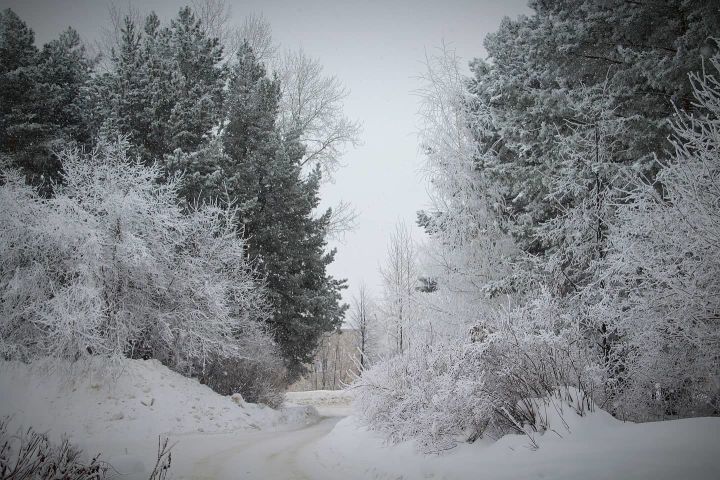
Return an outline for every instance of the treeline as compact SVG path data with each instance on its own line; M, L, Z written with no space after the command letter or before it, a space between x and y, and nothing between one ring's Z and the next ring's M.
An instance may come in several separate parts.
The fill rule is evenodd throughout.
M394 439L419 438L422 449L439 450L452 446L462 434L467 439L548 428L528 399L548 396L558 387L577 387L584 397L576 400L580 412L594 403L623 419L644 420L720 414L720 282L720 227L720 134L720 12L712 2L613 2L531 1L532 15L504 20L497 31L484 39L489 58L471 62L472 77L465 76L452 52L444 51L430 62L423 102L423 143L433 194L433 208L420 213L419 220L431 238L413 289L402 295L387 291L401 303L410 299L415 312L402 326L407 345L402 353L375 365L358 382L360 412L366 422Z
M33 31L10 9L0 13L0 152L3 172L3 264L0 270L3 355L25 359L48 354L74 358L89 354L154 357L185 373L205 375L204 381L226 394L239 390L253 399L253 382L273 378L278 387L298 376L310 359L321 335L340 326L346 307L339 296L346 283L326 274L335 252L327 249L326 238L334 227L333 210L317 212L322 178L333 171L345 146L358 142L359 127L341 112L346 92L337 78L325 76L319 63L300 52L277 53L268 24L260 17L251 17L236 30L227 24L227 12L221 2L206 2L201 9L182 8L174 19L164 23L155 13L115 15L101 55L92 58L72 27L41 48L36 48ZM257 354L260 343L270 356Z

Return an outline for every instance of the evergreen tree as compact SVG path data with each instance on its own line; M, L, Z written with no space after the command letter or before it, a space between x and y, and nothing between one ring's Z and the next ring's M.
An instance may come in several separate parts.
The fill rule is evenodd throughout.
M318 191L321 174L317 167L304 179L300 162L304 151L296 137L282 138L275 126L280 92L278 79L270 79L248 45L244 44L239 50L237 64L232 72L228 95L227 122L222 135L226 162L224 166L224 188L230 198L236 199L242 211L240 228L248 240L248 252L265 275L272 309L271 326L292 377L302 372L302 364L308 362L321 334L339 326L346 307L340 303L340 290L345 288L345 282L326 275L326 266L333 261L334 251L325 252L325 235L331 212L327 211L319 217L313 217L319 202Z
M37 60L38 51L34 44L34 33L12 10L8 9L0 13L0 84L3 86L0 90L0 147L3 153L11 155L21 150L31 132L32 118L30 111L31 102L27 92L32 91L34 79L33 69Z
M148 127L141 140L146 156L154 161L161 161L164 155L171 150L167 143L167 121L174 106L175 100L174 96L168 94L168 89L171 84L174 70L166 30L161 28L159 19L153 11L145 18L144 33L141 50L143 61L141 68L142 74L146 80L143 86L143 95L145 99L142 112L147 119Z
M148 88L149 79L146 74L145 65L146 59L143 54L142 47L143 37L137 26L129 17L125 17L120 32L120 41L116 50L111 51L111 59L114 68L113 72L100 79L99 100L104 103L100 108L100 117L102 122L101 131L109 136L120 134L128 136L133 147L132 153L148 161L146 146L151 123L150 99Z
M69 28L56 39L48 43L39 52L34 45L34 34L12 10L7 10L0 15L0 74L3 87L0 99L0 151L10 158L11 163L21 168L34 184L44 183L49 188L49 179L59 179L60 166L56 153L63 143L85 143L88 139L83 106L86 86L90 79L92 64L76 31Z
M222 64L222 48L218 39L208 36L200 20L196 18L188 6L180 10L177 20L172 21L167 33L173 62L173 73L171 81L173 90L171 94L175 101L168 120L168 144L171 149L180 149L187 152L196 150L220 120L225 73Z
M509 228L524 251L540 255L559 246L546 236L538 235L541 224L562 215L575 205L558 203L550 181L564 169L561 137L577 134L573 124L587 123L588 112L577 112L578 91L596 88L603 89L602 107L626 127L630 134L617 140L613 162L618 166L628 166L651 177L658 171L654 158L669 148L667 119L673 114L673 102L681 109L692 109L688 72L700 69L702 58L718 48L710 38L720 29L720 16L711 3L680 0L658 2L590 1L551 1L535 0L529 4L535 11L534 15L504 20L498 31L486 38L485 45L492 62L477 60L472 64L475 75L471 88L477 97L473 108L492 119L477 135L484 148L492 148L496 155L495 163L480 166L499 188L504 201L503 216L510 220ZM583 196L573 198L582 203Z
M210 37L190 8L185 6L168 27L162 27L156 14L147 15L142 30L132 18L126 17L121 28L119 45L112 53L112 72L99 78L96 87L96 127L108 134L128 135L136 153L147 163L162 160L177 149L187 153L198 151L210 139L212 130L220 123L223 92L226 75L222 62L222 49L217 38Z
M65 142L72 141L83 143L88 142L89 134L83 112L85 92L90 78L93 62L88 57L79 35L74 29L68 28L59 37L45 45L40 53L37 69L38 80L36 86L43 101L37 106L41 109L44 122L49 128L49 134L57 141Z

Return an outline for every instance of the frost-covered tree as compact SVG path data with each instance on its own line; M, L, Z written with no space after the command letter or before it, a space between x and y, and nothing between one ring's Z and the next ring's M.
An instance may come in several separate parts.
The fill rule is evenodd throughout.
M718 48L710 38L720 27L720 13L708 3L677 0L662 2L589 1L532 1L533 14L503 21L499 29L484 40L490 61L476 60L473 65L475 80L472 87L482 108L491 113L491 129L496 135L480 141L486 146L497 144L497 162L484 168L505 200L503 213L510 231L522 249L533 254L543 254L551 245L537 235L539 225L564 213L549 193L547 179L555 177L561 154L557 135L573 134L569 127L577 119L574 98L576 90L605 86L607 109L619 117L634 118L627 122L629 136L619 139L624 146L627 165L648 175L653 175L653 154L661 155L670 145L665 141L669 132L666 121L673 113L673 101L681 108L689 108L690 90L687 74L700 68L701 57Z
M220 120L222 111L222 93L225 82L225 73L222 63L222 48L218 38L209 37L203 28L202 23L188 6L180 10L177 19L171 21L168 31L170 47L176 69L173 76L173 95L176 101L170 113L168 121L170 148L192 151L201 144Z
M384 353L391 355L400 354L411 344L413 338L421 339L416 296L418 295L419 277L417 249L408 227L402 222L397 224L388 244L386 261L380 270L382 278L382 298L379 305L384 329Z
M718 386L720 349L720 305L718 301L720 262L720 215L717 208L720 200L720 57L716 55L708 61L707 70L690 76L693 87L692 113L679 111L672 124L675 157L659 164L660 169L655 180L636 181L628 202L618 207L619 225L611 231L604 291L609 294L602 305L618 339L616 353L622 363L617 408L643 418L670 415L699 415L718 412L720 397Z
M31 124L31 99L27 93L33 90L35 79L32 74L32 70L37 60L38 51L34 41L34 33L10 8L0 12L0 78L4 87L0 91L0 146L4 155L11 155L22 148L24 142L23 126L29 128Z
M483 168L494 163L498 154L493 143L481 135L492 135L489 128L491 120L488 112L470 109L475 105L475 97L468 89L468 79L461 73L460 60L451 50L444 48L435 55L428 57L421 97L421 115L422 121L421 140L426 160L425 168L431 187L431 209L419 213L419 224L424 227L430 238L423 252L423 269L430 274L435 285L434 292L423 296L423 309L431 312L434 330L439 333L464 334L468 328L482 320L484 314L496 304L498 299L517 289L512 278L511 260L517 252L497 213L502 207L502 200L496 188L483 172ZM480 137L489 142L483 146L479 141Z
M545 181L548 190L547 199L555 204L559 212L556 216L538 226L538 238L547 246L544 270L551 276L547 280L560 295L571 295L598 278L597 261L605 256L607 248L607 233L614 220L614 209L616 204L623 201L627 184L627 174L623 167L629 164L627 145L631 122L636 119L619 115L612 105L611 95L603 88L580 88L574 90L569 98L572 102L573 120L568 120L564 130L558 133L558 157L553 161L552 174Z
M367 289L366 285L363 282L358 288L357 295L353 296L349 314L349 325L355 332L355 343L354 347L357 351L359 357L358 361L357 370L361 372L370 365L378 353L379 343L381 333L377 315L377 308Z
M6 172L1 190L2 218L0 282L2 321L0 328L3 355L28 360L41 355L75 360L87 355L157 358L177 369L188 372L212 355L228 358L244 358L260 346L272 352L273 345L263 326L267 306L246 255L244 242L235 235L234 222L227 210L205 207L185 215L177 203L177 180L159 184L160 168L143 166L127 157L128 143L103 143L89 155L68 149L61 154L63 181L51 199L43 199L14 172Z
M109 58L109 71L97 76L92 85L89 96L92 108L88 113L89 122L95 132L106 136L123 135L128 137L133 149L133 153L150 162L150 154L148 146L150 136L157 136L157 131L153 129L154 104L151 100L152 80L146 67L153 49L148 46L154 44L159 34L159 21L156 16L150 15L146 21L145 30L130 16L123 17L117 27L117 43L108 54Z
M37 69L37 81L36 88L39 94L39 115L48 130L46 134L50 138L48 148L58 150L62 144L75 142L83 145L89 143L89 133L84 113L86 105L86 91L91 80L91 70L96 62L89 58L84 45L78 33L73 28L68 28L55 39L45 44L39 53Z
M110 53L109 72L98 77L94 91L96 106L93 117L96 128L107 133L127 135L136 151L146 162L159 161L176 150L188 153L195 152L209 140L221 121L223 97L226 75L220 42L205 29L201 21L189 7L183 7L168 26L162 26L156 14L150 13L142 23L130 15L124 16L118 28L118 39Z

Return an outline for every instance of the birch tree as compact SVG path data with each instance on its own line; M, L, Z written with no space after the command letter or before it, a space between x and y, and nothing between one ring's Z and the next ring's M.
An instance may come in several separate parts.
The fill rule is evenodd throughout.
M380 272L382 277L383 285L382 301L380 306L386 333L386 348L389 354L402 354L409 344L418 318L416 300L418 281L417 250L409 229L406 224L399 222L390 238L387 251L386 261Z

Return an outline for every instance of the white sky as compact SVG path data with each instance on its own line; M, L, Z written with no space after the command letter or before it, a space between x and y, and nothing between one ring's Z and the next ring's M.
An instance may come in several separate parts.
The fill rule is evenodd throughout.
M326 73L335 75L352 91L346 102L346 114L363 123L362 146L348 152L343 159L345 167L336 173L334 183L325 185L322 192L323 203L330 207L342 200L350 202L360 213L357 230L347 234L343 243L339 243L336 261L328 268L333 276L349 279L350 288L344 296L348 301L362 280L374 294L380 290L378 269L384 258L388 236L399 219L415 226L416 212L427 205L426 183L421 171L423 162L416 137L419 100L413 93L420 85L417 76L423 72L425 53L438 47L444 40L465 60L485 56L482 41L486 34L495 30L503 17L528 12L525 0L451 0L441 1L419 0L318 0L250 0L246 1L228 0L232 10L232 21L239 25L248 13L262 13L271 23L275 40L284 48L302 47L308 55L320 58ZM35 32L37 42L42 43L56 36L68 26L73 26L86 41L92 42L108 24L108 2L103 0L0 0L1 8L11 7ZM131 4L144 12L155 10L164 22L176 15L180 7L190 1L160 0L137 0ZM415 238L422 239L422 232L414 226ZM128 1L120 0L114 3L122 7Z

